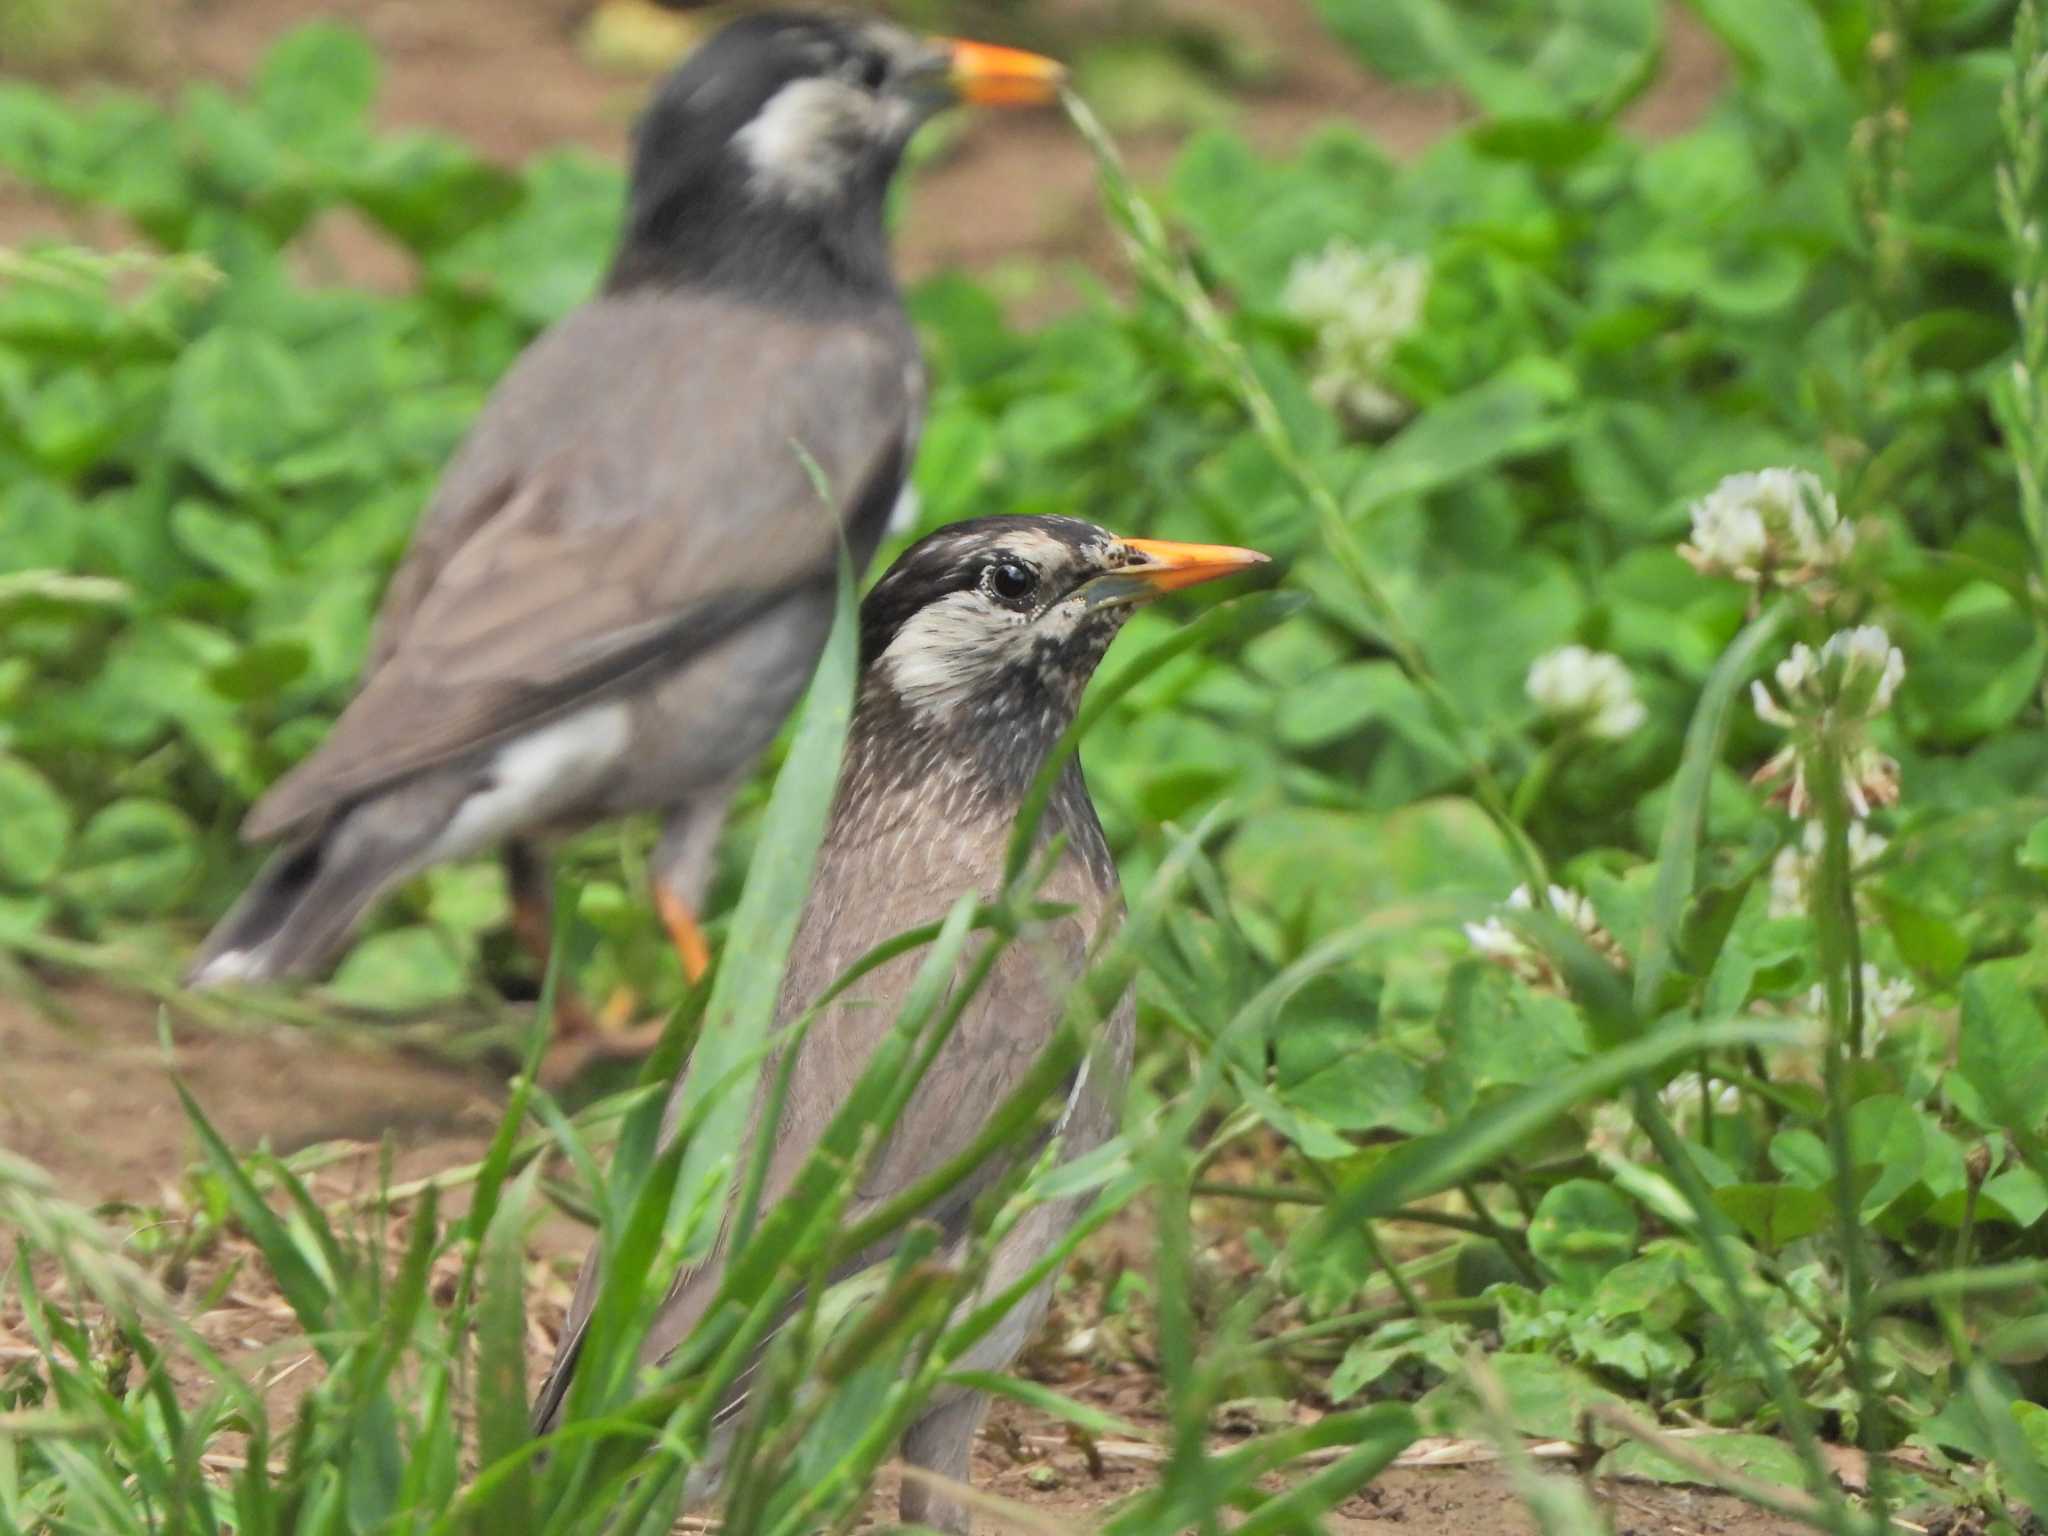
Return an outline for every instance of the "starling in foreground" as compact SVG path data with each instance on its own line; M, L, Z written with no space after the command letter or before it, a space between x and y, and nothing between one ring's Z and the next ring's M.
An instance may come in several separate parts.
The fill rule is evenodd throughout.
M779 1024L789 1024L853 962L891 936L941 919L962 894L997 895L1013 824L1030 784L1077 710L1084 687L1133 606L1168 591L1242 570L1265 559L1251 550L1118 538L1088 523L1061 517L999 517L952 524L915 543L876 584L861 608L861 677L837 797L780 996ZM965 1152L1056 1032L1064 995L1101 927L1121 913L1116 871L1076 759L1064 766L1038 835L1064 849L1040 895L1072 909L1028 944L1009 947L967 1007L843 1215L851 1223ZM796 1053L779 1119L762 1127L763 1104L778 1063L764 1068L747 1140L772 1135L761 1209L783 1197L894 1019L924 955L912 951L872 971L815 1020ZM1080 1157L1113 1135L1134 1040L1130 999L1124 999L1073 1082L1059 1124L1063 1157ZM964 1482L986 1395L949 1388L906 1433L901 1454L913 1466ZM719 1288L726 1257L724 1233L705 1261L677 1277L656 1318L643 1358L657 1363L688 1335ZM1000 1245L981 1291L990 1296L1014 1282L1071 1227L1078 1201L1037 1206ZM558 1419L598 1286L593 1249L534 1417L543 1431ZM1005 1367L1040 1325L1051 1291L1047 1279L956 1367L986 1371ZM974 1199L1003 1172L986 1166L921 1213L941 1231L945 1257L960 1253ZM903 1519L965 1533L967 1507L909 1477L902 1498ZM833 1279L890 1259L888 1242L851 1260ZM713 1492L715 1466L698 1491Z

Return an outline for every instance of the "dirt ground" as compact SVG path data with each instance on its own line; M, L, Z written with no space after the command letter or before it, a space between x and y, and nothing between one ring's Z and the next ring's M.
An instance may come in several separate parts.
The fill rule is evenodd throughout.
M276 36L313 17L341 18L362 28L386 64L378 116L389 127L431 128L453 133L510 164L566 143L619 159L645 80L595 65L575 43L581 0L163 0L142 8L142 24L108 69L124 85L165 92L190 79L242 82ZM1113 278L1115 250L1099 211L1089 156L1054 113L982 113L916 185L898 241L900 267L911 280L951 266L982 269L1023 259L1055 268L1043 292L1025 298L1020 314L1044 313L1070 291L1055 269L1073 261ZM1413 154L1457 124L1463 110L1453 92L1400 87L1368 75L1326 32L1306 0L1155 0L1158 14L1219 29L1280 62L1272 77L1238 102L1236 125L1264 150L1282 153L1333 118L1362 123L1394 154ZM1676 131L1698 119L1723 73L1719 47L1687 10L1673 5L1661 79L1630 112L1631 125L1650 134ZM320 232L340 278L376 286L401 283L408 273L397 253L365 228L328 228ZM0 243L78 232L62 211L0 177ZM1179 142L1171 133L1131 137L1126 152L1141 177L1163 172ZM1056 30L1061 11L1083 14L1101 0L1040 0ZM90 91L90 76L71 83Z
M73 1021L64 1025L0 994L0 1145L49 1169L67 1195L84 1202L162 1203L197 1150L170 1084L175 1069L233 1145L287 1152L327 1142L394 1143L400 1179L468 1163L481 1154L503 1099L497 1077L396 1051L322 1041L285 1028L230 1035L180 1025L168 1057L157 1041L155 1003L89 986L62 990ZM579 4L562 0L164 0L112 69L123 84L168 92L187 79L240 82L278 33L317 15L360 24L387 63L380 115L387 125L449 130L510 163L566 142L618 157L642 81L595 67L573 44ZM1086 155L1050 114L981 116L917 185L898 244L906 276L1024 261L1113 269ZM1324 33L1305 0L1166 0L1165 11L1232 29L1283 61L1278 77L1240 105L1239 126L1260 146L1280 152L1332 117L1365 123L1395 153L1413 153L1459 121L1460 106L1448 93L1403 89L1369 77ZM1070 1528L1086 1529L1104 1507L1142 1487L1147 1474L1141 1447L1103 1456L1097 1471L1051 1420L1004 1406L978 1449L976 1484ZM1537 1529L1497 1464L1393 1469L1329 1519L1335 1532L1401 1531L1406 1536L1517 1536ZM1598 1490L1622 1536L1766 1536L1795 1526L1708 1492L1628 1484ZM1717 49L1684 12L1676 12L1663 78L1632 115L1644 131L1673 131L1697 118L1721 74ZM536 1350L545 1354L586 1232L557 1218L535 1236L545 1292L536 1313ZM293 1331L276 1298L246 1291L207 1324L229 1333L250 1359L269 1356ZM342 279L376 286L404 281L403 265L366 230L322 231ZM79 232L59 209L0 180L0 244ZM1114 1379L1060 1384L1144 1422L1147 1382ZM1163 171L1176 145L1171 135L1150 135L1128 145L1140 174ZM366 1156L322 1176L362 1178ZM878 1513L893 1505L893 1481L878 1493Z
M177 1184L200 1154L171 1085L176 1072L232 1145L288 1154L321 1144L357 1143L312 1178L317 1196L336 1202L374 1189L376 1142L389 1138L399 1182L470 1163L482 1155L502 1104L502 1084L487 1073L361 1042L326 1041L284 1026L232 1035L174 1023L168 1056L158 1040L156 1005L96 986L63 987L64 1023L0 994L0 1144L52 1172L64 1194L85 1204L178 1208ZM977 1448L976 1487L1076 1530L1089 1529L1107 1507L1145 1487L1150 1448L1134 1442L1104 1442L1097 1467L1055 1420L1011 1405L1000 1405ZM1435 1446L1410 1454L1461 1457L1455 1465L1395 1467L1326 1520L1337 1536L1397 1530L1404 1536L1535 1536L1538 1528L1498 1463L1465 1459L1480 1452ZM229 1362L267 1382L273 1411L283 1413L312 1380L311 1363L287 1308L247 1263L220 1304L196 1320L200 1331ZM1785 1536L1801 1527L1706 1490L1608 1481L1595 1489L1621 1536ZM587 1231L565 1217L551 1216L535 1231L532 1359L537 1372L550 1356ZM1054 1385L1148 1428L1156 1424L1154 1382L1139 1371L1094 1376L1078 1364ZM200 1295L236 1254L217 1253L183 1277L185 1295ZM1127 1246L1126 1261L1144 1264L1142 1226L1114 1229L1104 1241ZM0 1366L25 1347L0 1304ZM874 1495L877 1521L893 1506L897 1481L892 1471ZM1029 1529L990 1508L981 1529Z

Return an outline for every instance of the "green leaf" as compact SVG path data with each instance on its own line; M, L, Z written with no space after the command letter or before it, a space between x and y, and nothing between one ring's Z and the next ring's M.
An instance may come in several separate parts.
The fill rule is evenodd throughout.
M2022 866L2038 873L2048 874L2048 818L2033 823L2016 857Z
M1859 1101L1851 1107L1849 1123L1851 1158L1860 1184L1865 1176L1875 1175L1862 1193L1859 1209L1864 1221L1874 1220L1891 1203L1919 1183L1927 1161L1927 1139L1918 1109L1897 1094L1879 1094Z
M1527 1233L1530 1250L1552 1272L1561 1287L1582 1296L1590 1294L1603 1275L1633 1256L1639 1229L1635 1206L1609 1185L1588 1179L1570 1179L1549 1189L1539 1203Z
M1520 1433L1540 1439L1577 1440L1588 1411L1596 1406L1622 1407L1623 1399L1576 1368L1557 1359L1535 1354L1509 1353L1493 1356L1488 1362L1504 1394L1507 1421ZM1434 1405L1456 1401L1469 1395L1470 1388L1463 1382L1448 1382L1425 1397L1419 1407L1426 1420Z
M1761 98L1773 110L1794 123L1812 123L1840 117L1851 109L1851 98L1830 51L1820 16L1809 0L1698 0L1696 10L1732 53Z
M1612 114L1646 83L1661 41L1662 13L1652 0L1551 0L1520 6L1462 7L1449 0L1317 0L1317 9L1335 32L1358 49L1376 71L1400 79L1427 82L1448 79L1460 85L1487 113L1502 117L1563 118L1584 112Z
M474 231L495 223L517 205L520 196L518 179L454 140L432 134L408 133L376 139L346 179L346 193L368 217L418 255L437 252Z
M1799 1241L1827 1228L1833 1217L1833 1202L1819 1190L1791 1184L1731 1184L1713 1190L1714 1203L1737 1224L1761 1250L1774 1253L1789 1243Z
M1982 1194L1985 1199L1995 1203L2012 1222L2021 1227L2031 1227L2048 1213L2048 1185L2031 1167L2015 1166L1991 1177L1983 1184Z
M206 676L209 687L224 698L240 702L273 698L307 672L311 657L309 646L296 639L276 639L249 646L228 660L208 669Z
M520 1458L494 1486L474 1528L509 1532L524 1526L530 1513L529 1472L523 1452L530 1442L527 1396L527 1314L524 1287L525 1245L530 1204L543 1164L537 1159L504 1190L484 1237L481 1270L482 1298L478 1309L477 1452L481 1469L511 1458Z
M324 21L300 26L270 48L253 83L255 104L276 137L308 154L339 154L359 146L367 114L376 94L380 69L376 55L361 34L353 28Z
M525 170L525 198L513 216L488 226L451 246L433 263L435 272L459 285L499 297L522 322L548 324L591 295L619 227L623 187L617 171L574 152L541 156Z
M384 1012L406 1012L445 1003L464 995L468 981L461 961L444 936L433 927L415 926L374 935L356 946L340 966L327 990L341 1002Z
M79 545L83 507L57 483L24 475L0 489L0 572L71 568Z
M2008 1377L1979 1361L1968 1368L1961 1398L1976 1409L1979 1420L1991 1443L1992 1457L2011 1490L2036 1514L2048 1509L2048 1466L2039 1459L2011 1409L2021 1398L2010 1387Z
M1545 450L1565 439L1572 425L1561 409L1566 381L1558 374L1534 368L1516 368L1430 408L1373 455L1354 490L1347 514L1362 526L1374 512L1403 497L1423 494L1471 477L1490 465Z
M61 877L67 898L99 915L158 916L171 911L197 874L201 861L197 827L181 810L160 800L127 797L105 806L86 824Z
M1355 1022L1324 1023L1324 1027L1283 1020L1276 1034L1277 1081L1274 1089L1293 1111L1308 1113L1341 1131L1395 1130L1415 1134L1436 1129L1440 1119L1429 1106L1421 1068L1389 1048L1359 1042Z
M173 1076L173 1084L198 1139L207 1164L226 1191L229 1208L259 1250L302 1329L316 1340L316 1345L331 1364L341 1346L323 1338L335 1297L316 1264L300 1241L273 1210L181 1080Z
M1500 899L1514 884L1515 872L1497 829L1472 802L1448 797L1424 801L1381 815L1286 809L1246 819L1226 852L1225 863L1236 898L1290 919L1302 918L1311 934L1333 932L1356 920L1359 912L1425 896Z
M503 925L510 915L511 905L502 870L492 864L472 863L442 866L426 873L428 916L437 924L457 934L472 935ZM644 913L634 913L636 923L644 922ZM592 888L584 885L579 894L586 895Z
M2048 1025L2009 964L1982 965L1965 976L1961 986L1961 1014L1957 1045L1957 1069L1991 1119L1987 1129L2037 1130L2048 1115Z
M170 527L180 547L198 563L216 571L245 590L260 593L278 579L279 560L270 535L251 517L231 515L204 501L188 498L179 502L171 511Z
M1685 1440L1686 1449L1740 1477L1802 1490L1806 1481L1797 1456L1783 1440L1754 1432L1696 1436ZM1596 1469L1596 1476L1634 1478L1655 1482L1699 1484L1702 1474L1665 1458L1653 1446L1629 1440L1604 1456Z
M22 759L0 753L0 881L24 889L35 889L51 877L62 864L72 831L72 812L61 795L45 776Z
M1969 942L1955 925L1898 893L1892 885L1864 887L1896 942L1902 959L1937 983L1946 985L1960 972L1969 955Z
M1290 1239L1290 1253L1311 1250L1362 1221L1377 1218L1468 1177L1473 1171L1523 1144L1530 1136L1577 1103L1593 1098L1665 1063L1732 1043L1787 1039L1786 1030L1752 1020L1722 1024L1666 1025L1655 1033L1625 1042L1498 1102L1480 1108L1451 1129L1399 1145L1358 1176L1344 1181L1314 1221L1304 1223Z
M1926 712L1936 741L1965 744L2005 729L2034 695L2048 649L2033 616L2000 584L1979 580L1962 585L1943 605L1935 632L1913 651L1919 663L1909 674L1904 690L1914 706Z
M294 355L276 338L256 331L225 327L209 332L182 354L172 371L165 434L166 444L227 490L246 495L265 486L273 462L319 422L309 381Z

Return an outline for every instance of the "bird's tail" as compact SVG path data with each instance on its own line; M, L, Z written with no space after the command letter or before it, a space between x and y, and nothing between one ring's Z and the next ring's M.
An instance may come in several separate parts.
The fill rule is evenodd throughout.
M316 975L333 960L368 905L397 875L387 849L341 835L332 828L273 855L241 898L209 934L186 972L186 985L201 988L232 982L259 982Z

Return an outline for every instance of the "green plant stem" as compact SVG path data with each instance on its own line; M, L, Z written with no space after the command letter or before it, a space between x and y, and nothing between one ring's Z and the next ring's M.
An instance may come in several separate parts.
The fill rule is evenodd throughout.
M1818 749L1810 753L1805 764L1812 796L1821 816L1822 848L1811 886L1810 913L1815 929L1828 1025L1823 1071L1827 1135L1835 1176L1832 1182L1845 1291L1844 1344L1850 1382L1859 1400L1859 1437L1870 1461L1867 1501L1880 1526L1889 1522L1889 1480L1882 1463L1881 1405L1872 1358L1872 1281L1856 1183L1849 1119L1851 1103L1850 1068L1862 1056L1862 1003L1860 983L1860 938L1855 911L1848 834L1852 819L1836 728L1831 719L1821 726Z
M2048 588L2048 235L2044 235L2043 201L2048 195L2048 25L2041 0L2020 0L2013 19L2012 70L2000 103L2005 156L1995 172L1998 209L2013 256L2013 304L2018 331L2017 352L2005 381L2001 415L2016 475L2020 519L2033 544L2043 588Z
M1641 1076L1632 1087L1634 1114L1687 1203L1692 1207L1704 1256L1728 1300L1736 1333L1759 1370L1805 1476L1809 1490L1822 1500L1837 1530L1850 1529L1848 1511L1819 1451L1819 1441L1811 1412L1797 1393L1762 1319L1742 1290L1742 1275L1731 1252L1736 1237L1683 1142L1664 1113L1652 1081Z
M1541 1290L1547 1281L1540 1265L1527 1249L1526 1233L1512 1232L1495 1218L1473 1182L1466 1179L1458 1187L1485 1235L1497 1245L1504 1256L1532 1289Z
M371 1023L270 992L243 998L230 992L198 993L185 988L170 971L124 956L117 946L76 941L45 932L22 932L8 936L6 947L29 958L93 976L152 997L188 1020L223 1032L247 1034L281 1022L306 1029L324 1038L344 1040L368 1050L418 1048L452 1061L469 1061L494 1045L523 1045L523 1030L512 1019L468 1028L443 1022L397 1021Z
M1273 1334L1255 1343L1253 1351L1259 1354L1277 1352L1330 1336L1352 1333L1412 1315L1403 1305L1389 1305L1345 1313ZM1450 1298L1433 1303L1433 1311L1441 1318L1489 1316L1497 1310L1494 1303L1483 1298Z
M1425 701L1436 726L1454 746L1473 784L1475 798L1500 832L1534 890L1549 884L1542 853L1516 822L1497 777L1462 714L1441 683L1391 597L1377 580L1335 493L1303 456L1277 405L1199 277L1176 249L1158 212L1137 189L1112 138L1088 106L1071 91L1063 100L1069 117L1096 159L1099 176L1128 258L1141 281L1183 317L1246 414L1263 445L1316 514L1326 545L1373 619L1381 639Z
M1973 1359L1973 1351L1968 1331L1964 1321L1960 1297L1953 1293L1931 1297L1932 1305L1958 1364L1967 1371ZM1964 1209L1950 1251L1948 1269L1951 1275L1967 1271L1974 1234L1975 1216L1982 1183L1972 1176L1966 1186Z
M1906 141L1911 125L1907 101L1912 44L1906 0L1878 0L1873 30L1865 55L1869 114L1855 126L1851 139L1852 178L1870 245L1871 297L1880 320L1898 310L1911 274L1911 248L1906 231Z
M1300 1186L1245 1184L1230 1182L1202 1181L1193 1186L1194 1195L1242 1200L1259 1203L1317 1206L1327 1203L1327 1194ZM1517 1235L1489 1215L1476 1216L1419 1208L1409 1208L1391 1214L1384 1219L1391 1222L1433 1226L1510 1241Z
M1385 1275L1406 1308L1419 1318L1430 1320L1432 1316L1431 1305L1413 1285L1401 1267L1389 1261L1378 1236L1376 1222L1369 1221L1362 1224L1359 1229L1361 1238L1372 1260Z
M1919 1276L1887 1283L1876 1290L1875 1300L1882 1308L1909 1305L1946 1296L2048 1284L2048 1259L1977 1267L1973 1269Z
M1576 751L1583 739L1576 730L1568 730L1546 745L1536 756L1515 787L1509 812L1517 824L1525 826L1547 792L1557 774Z

